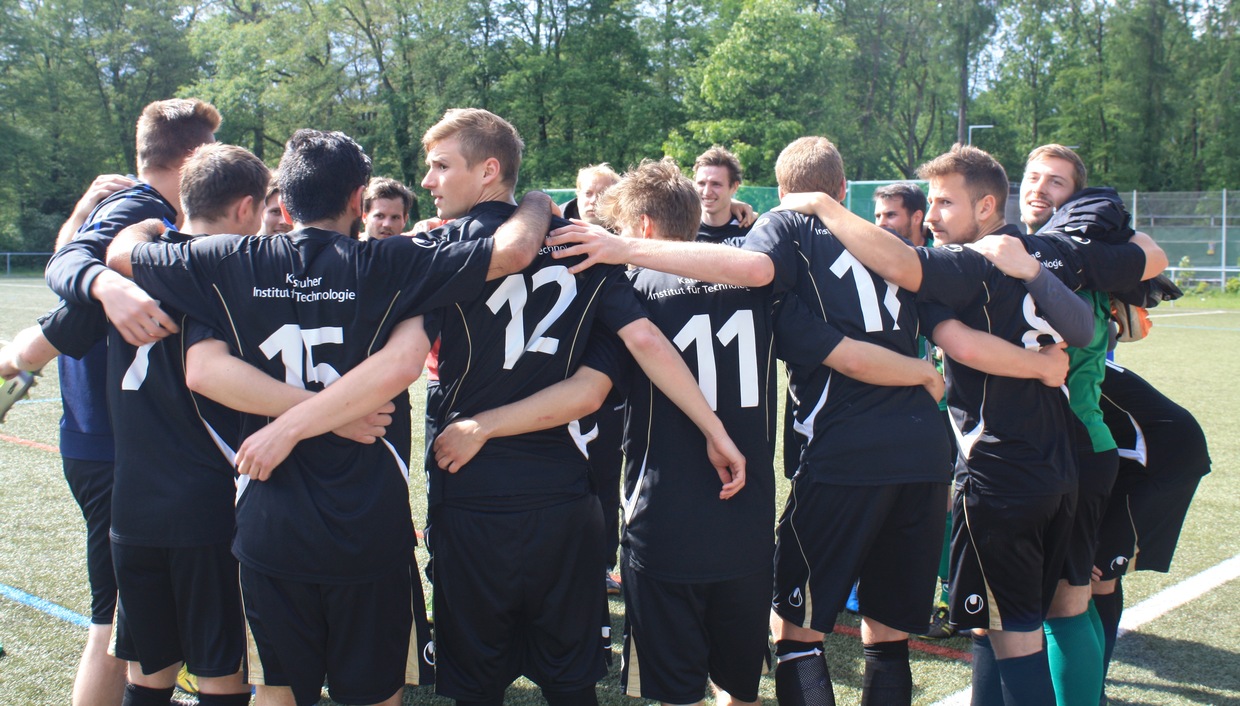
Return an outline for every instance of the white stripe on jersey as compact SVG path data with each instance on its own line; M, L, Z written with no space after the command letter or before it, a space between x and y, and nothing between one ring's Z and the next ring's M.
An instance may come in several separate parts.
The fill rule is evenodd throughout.
M573 420L566 426L571 437L578 449L587 460L589 459L588 445L599 435L599 428L597 424L588 432L583 434L581 431L580 420Z
M1135 418L1125 409L1103 393L1102 397L1108 401L1127 416L1133 428L1135 439L1132 449L1120 447L1116 449L1120 458L1135 460L1143 466L1148 466L1148 451L1146 438L1141 427ZM1106 366L1121 373L1125 373L1126 369L1112 361L1107 360Z
M804 421L797 421L794 414L794 430L807 438L803 445L808 447L814 435L814 424L816 417L825 405L829 394L831 381L833 379L834 369L828 373L828 377L821 396L816 405L811 411Z
M406 483L407 485L409 481L409 471L407 466L396 450L386 438L380 438L379 440L388 448L400 469Z

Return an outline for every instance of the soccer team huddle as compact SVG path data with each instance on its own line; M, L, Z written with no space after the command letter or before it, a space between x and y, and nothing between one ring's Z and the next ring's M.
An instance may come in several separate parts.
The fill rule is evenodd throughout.
M863 704L912 704L909 638L973 634L973 704L1099 704L1123 605L1121 575L1139 569L1167 572L1185 513L1210 457L1193 416L1107 356L1115 341L1142 337L1143 310L1179 293L1164 276L1166 254L1132 223L1114 189L1087 188L1084 162L1069 148L1050 144L1032 150L1020 186L1021 227L1005 222L1009 177L989 153L960 144L919 168L929 193L907 182L878 190L873 223L844 209L845 168L838 148L823 136L793 140L775 163L781 206L757 217L733 199L743 177L738 159L717 145L697 158L691 180L670 160L645 160L621 176L605 164L584 168L563 211L538 191L514 198L524 144L511 123L483 109L452 109L422 137L435 216L403 233L413 194L396 180L372 178L370 158L347 134L304 129L291 136L275 174L246 149L214 142L221 115L202 100L153 102L137 122L138 179L102 176L80 200L46 272L62 303L0 351L0 375L8 379L59 358L64 472L86 519L93 619L73 703L169 704L181 667L196 677L199 704L264 704L317 704L323 687L341 704L401 704L405 685L428 684L460 704L500 704L515 678L528 677L552 706L593 704L612 655L607 592L624 591L621 685L628 696L670 704L758 702L760 677L773 664L777 701L788 706L835 704L822 643L854 592L864 651ZM427 566L418 567L409 495L410 469L425 468ZM427 369L426 448L412 451L409 386ZM779 363L788 376L785 419L776 420ZM776 471L792 480L777 519ZM421 574L431 587L432 627Z

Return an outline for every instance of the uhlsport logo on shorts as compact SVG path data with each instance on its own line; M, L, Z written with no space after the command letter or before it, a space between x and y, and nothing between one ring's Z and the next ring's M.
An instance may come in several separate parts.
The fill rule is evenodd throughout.
M803 604L803 598L801 588L797 587L789 596L789 604L794 607L801 607Z
M427 642L422 652L423 659L429 666L435 666L435 644L433 640Z
M965 599L964 608L970 615L979 613L984 608L984 600L980 595L975 593L976 594L971 594Z
M1123 569L1130 559L1122 555L1118 555L1110 563L1110 569L1114 571Z

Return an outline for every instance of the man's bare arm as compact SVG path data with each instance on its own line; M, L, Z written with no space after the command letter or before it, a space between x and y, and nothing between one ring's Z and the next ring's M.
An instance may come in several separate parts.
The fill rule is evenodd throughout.
M720 495L721 499L729 498L742 488L745 482L745 459L728 435L723 425L703 396L697 381L669 341L650 320L642 318L635 321L620 329L618 333L628 349L647 376L677 407L691 419L707 439L707 452L723 483Z
M420 375L431 346L423 326L422 317L414 317L399 323L385 347L319 393L284 412L271 423L245 440L237 454L237 471L258 480L265 480L288 455L299 441L328 433L344 424L360 419L380 407L408 388Z
M917 251L895 235L852 213L834 199L824 193L800 194L785 194L776 210L790 210L816 217L825 224L851 254L857 258L864 266L887 280L908 291L917 292L920 288L922 277L922 268Z
M495 232L487 281L493 280L522 270L529 266L543 245L550 225L551 198L543 192L531 191L523 197L517 211Z
M133 248L140 243L154 242L167 230L163 222L157 219L148 219L122 229L108 246L106 262L108 268L128 278L132 278L132 265L131 260Z
M1021 280L1047 321L1071 346L1086 347L1093 339L1095 323L1093 309L1031 255L1021 240L1007 235L991 234L965 246L981 254L1003 273L1011 277Z
M1148 234L1138 231L1131 237L1130 242L1139 246L1144 252L1146 256L1145 268L1142 277L1143 281L1151 279L1164 271L1169 263L1167 255Z
M594 412L600 408L612 386L611 380L607 375L591 368L584 366L567 379L545 388L521 400L468 417L455 420L444 428L435 439L433 449L438 466L452 474L462 469L490 439L513 436L562 426Z
M824 360L823 364L849 377L868 384L880 386L923 386L936 401L942 399L944 382L934 365L926 360L900 354L878 345L845 337Z
M568 270L575 274L595 264L626 264L657 269L662 272L712 282L751 287L764 286L774 279L774 264L767 255L738 248L707 243L665 241L648 239L627 238L613 235L601 227L574 220L573 225L560 228L552 232L547 244L554 246L566 246L552 254L557 258L585 256L585 260Z
M0 379L9 380L22 371L33 372L40 370L60 353L44 335L40 327L36 325L22 330L15 336L13 341L0 349Z
M988 374L1017 378L1035 379L1051 387L1058 387L1064 384L1068 372L1069 362L1063 342L1036 351L1017 346L990 334L973 329L954 319L950 319L939 324L933 332L933 341L952 359L967 366Z

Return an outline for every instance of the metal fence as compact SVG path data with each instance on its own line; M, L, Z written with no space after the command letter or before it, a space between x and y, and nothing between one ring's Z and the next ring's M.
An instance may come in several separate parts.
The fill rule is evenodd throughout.
M3 252L4 264L4 271L5 275L11 275L16 267L19 272L41 273L53 253L49 252Z
M1221 285L1228 279L1240 277L1240 192L1224 190L1209 192L1125 192L1121 194L1134 220L1134 227L1151 235L1167 253L1173 277L1187 283L1205 282L1211 285ZM21 272L41 271L52 253L4 252L4 272L11 275L15 268ZM850 182L848 193L848 206L865 217L872 216L872 193L877 186L888 182ZM738 196L763 211L777 203L776 189L767 187L746 187ZM574 196L571 189L547 189L561 203ZM1013 197L1008 204L1009 219L1018 214L1018 203Z
M1183 281L1202 282L1217 285L1240 275L1240 193L1224 190L1209 192L1129 192L1121 194L1133 217L1135 229L1149 233L1166 252L1174 275Z

